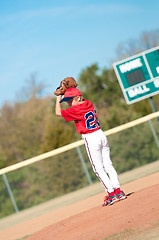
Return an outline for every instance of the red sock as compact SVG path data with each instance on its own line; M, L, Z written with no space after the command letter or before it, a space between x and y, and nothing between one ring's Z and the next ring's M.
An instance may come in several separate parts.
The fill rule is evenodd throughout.
M109 194L108 192L109 196L114 196L114 191L110 193Z
M115 193L118 194L120 194L120 190L121 192L120 188L116 188L118 189L115 189Z

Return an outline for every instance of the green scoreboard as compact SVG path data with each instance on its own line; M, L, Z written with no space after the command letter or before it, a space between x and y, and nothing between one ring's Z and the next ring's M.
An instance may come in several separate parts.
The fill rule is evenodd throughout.
M131 104L142 100L146 98L150 97L159 93L159 46L154 48L153 48L141 53L120 61L114 63L113 66L114 69L121 88L127 104Z

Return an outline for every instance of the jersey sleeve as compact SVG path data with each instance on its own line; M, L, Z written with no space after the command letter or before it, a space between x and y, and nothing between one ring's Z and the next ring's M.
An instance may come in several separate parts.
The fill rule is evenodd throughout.
M81 116L77 110L73 107L65 110L61 110L62 117L67 121L74 121L81 120Z

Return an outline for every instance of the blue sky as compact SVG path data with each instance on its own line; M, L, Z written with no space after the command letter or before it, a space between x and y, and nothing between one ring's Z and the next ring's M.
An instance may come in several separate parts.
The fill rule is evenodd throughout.
M138 39L142 33L159 29L159 13L158 15L159 4L158 0L147 1L143 0L135 0L131 1L121 0L114 0L110 1L106 0L48 0L0 0L0 107L5 102L15 102L17 93L26 85L26 81L30 79L31 74L36 73L37 81L46 85L45 94L52 94L62 79L68 76L73 76L76 80L82 70L94 63L98 63L99 67L106 67L111 68L112 62L116 57L116 50L118 45L131 39Z

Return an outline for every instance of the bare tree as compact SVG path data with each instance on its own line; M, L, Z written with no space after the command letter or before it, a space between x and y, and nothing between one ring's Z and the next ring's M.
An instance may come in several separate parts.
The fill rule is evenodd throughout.
M26 81L26 86L23 87L16 95L17 100L20 101L27 101L27 100L32 98L41 97L43 91L45 87L46 86L42 83L37 81L37 73L33 73L29 76L31 77Z
M142 33L139 39L129 39L128 41L120 43L117 48L116 53L117 51L117 60L120 60L131 56L139 53L143 51L145 51L151 48L155 47L159 45L159 28L158 30L147 32Z

